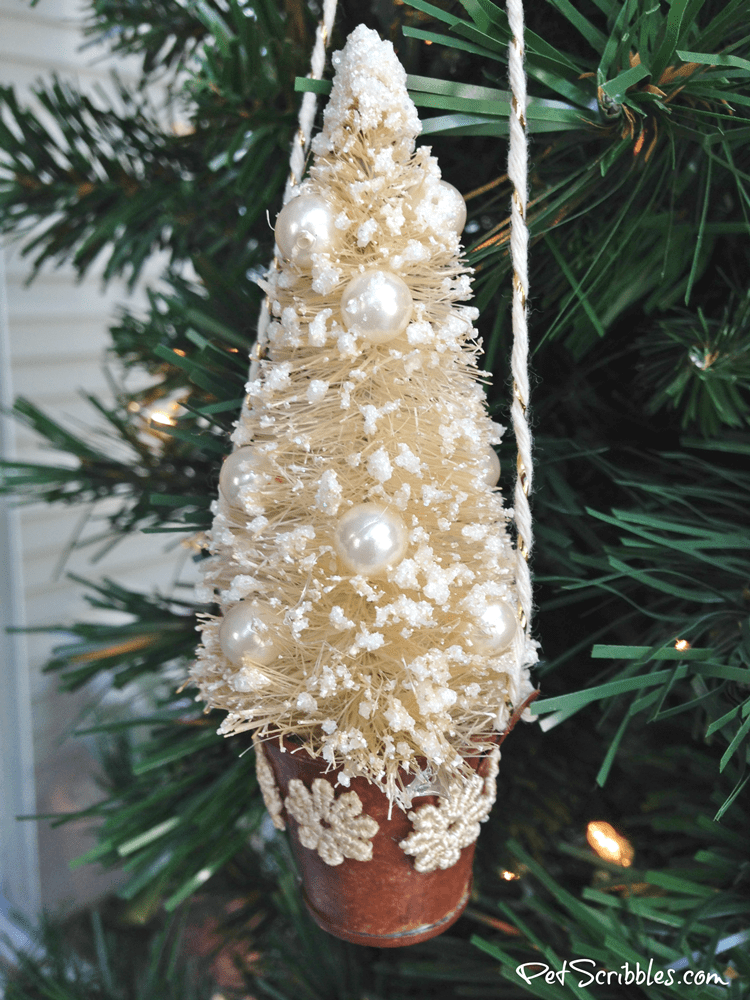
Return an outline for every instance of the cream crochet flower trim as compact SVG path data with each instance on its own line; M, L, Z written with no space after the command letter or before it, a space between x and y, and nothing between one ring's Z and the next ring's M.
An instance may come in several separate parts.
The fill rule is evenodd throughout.
M258 738L253 738L256 756L256 774L258 782L265 805L275 827L280 830L285 830L286 826L282 815L283 805L273 772L262 743Z
M496 746L489 756L488 775L484 778L477 774L467 781L452 781L447 796L440 799L438 806L426 805L407 814L414 827L413 832L398 844L404 852L415 857L414 868L421 873L450 868L459 860L461 850L476 840L480 832L480 823L487 821L496 797L496 779L499 768L500 751Z
M288 813L299 822L299 838L303 846L316 851L326 864L334 866L342 863L345 857L368 862L372 857L372 839L378 831L380 825L370 816L362 815L362 803L355 791L342 794L335 800L333 786L326 780L319 778L314 780L310 792L300 779L292 779L289 783L285 806Z

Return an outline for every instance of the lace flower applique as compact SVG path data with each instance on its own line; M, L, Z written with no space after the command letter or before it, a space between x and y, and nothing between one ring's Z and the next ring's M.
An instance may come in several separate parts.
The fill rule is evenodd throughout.
M316 851L325 863L332 866L341 864L346 857L362 861L372 860L372 839L380 828L377 821L366 815L362 815L362 803L355 791L343 793L336 800L333 786L326 780L318 778L313 781L311 792L300 779L290 779L285 806L288 813L299 822L299 838L303 846Z
M415 857L414 868L421 873L450 868L459 860L460 851L478 838L481 824L487 820L496 797L496 779L499 768L500 751L496 746L489 755L487 776L473 775L469 780L455 781L449 786L448 795L440 799L438 805L425 805L407 814L413 825L413 832L398 844L404 852Z
M261 741L254 738L254 744L256 756L256 775L263 799L267 810L275 827L280 830L285 830L285 823L282 815L283 803L274 776L272 769Z

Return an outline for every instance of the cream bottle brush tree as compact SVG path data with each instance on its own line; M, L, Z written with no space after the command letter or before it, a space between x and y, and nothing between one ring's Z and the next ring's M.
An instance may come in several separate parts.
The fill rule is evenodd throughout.
M464 756L486 746L533 691L528 670L536 659L535 645L518 624L513 550L497 481L500 467L494 450L503 430L487 416L474 329L477 310L461 303L471 296L469 270L461 259L460 235L466 215L462 197L442 176L429 148L415 146L420 124L392 45L361 25L333 58L336 74L309 175L276 220L277 263L264 285L272 314L265 358L247 386L248 402L233 436L236 448L222 467L201 597L219 600L223 615L205 619L193 679L207 705L228 711L220 731L226 735L252 729L260 736L297 735L312 754L340 767L339 784L358 774L379 783L392 802L409 807L408 773L439 791L456 779L471 780Z

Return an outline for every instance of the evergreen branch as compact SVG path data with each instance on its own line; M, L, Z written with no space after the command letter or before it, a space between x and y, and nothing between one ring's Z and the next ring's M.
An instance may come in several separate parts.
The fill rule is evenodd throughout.
M527 67L536 108L565 110L567 130L536 135L530 217L534 241L533 314L538 336L537 578L544 657L545 725L518 728L503 747L502 800L477 844L476 894L466 918L440 940L391 954L332 943L313 927L294 888L294 867L282 841L267 841L249 753L215 735L219 719L201 717L172 687L193 647L190 603L130 593L108 581L88 593L92 606L129 612L126 626L65 625L73 640L55 650L52 667L71 688L98 676L146 694L127 719L96 712L87 730L100 733L106 760L106 798L79 816L105 821L91 859L129 866L124 895L135 912L146 912L217 885L251 886L263 899L259 962L243 993L274 998L414 1000L433 996L512 1000L525 993L566 1000L571 984L523 982L514 970L522 963L590 958L600 969L681 963L740 977L719 995L741 996L748 976L747 806L750 643L748 532L747 238L749 213L747 0L646 4L598 0L589 5L528 5ZM263 212L278 201L294 119L291 79L305 68L308 45L291 5L239 3L190 5L98 3L95 35L119 24L113 45L143 57L147 72L191 73L183 135L168 135L139 95L85 102L62 84L39 89L48 111L64 125L62 143L5 89L0 144L8 153L2 197L8 227L43 225L34 255L53 262L75 255L82 274L98 248L111 255L107 274L132 273L162 244L175 264L165 293L152 293L146 317L122 313L112 331L118 358L157 377L156 389L98 409L111 430L105 446L58 424L23 402L23 418L73 459L52 464L4 463L6 493L73 503L121 495L124 508L108 539L134 528L181 530L202 517L242 394L241 373L261 295L252 281L271 257L272 239ZM495 135L504 87L507 22L501 6L488 0L446 6L417 1L393 10L406 20L404 58L432 113L476 116L461 128ZM490 396L502 421L505 395L508 186L497 174L497 148L481 136L440 137L446 178L471 193L468 229L490 367L499 372ZM11 1000L105 1000L181 996L206 1000L193 973L154 944L148 986L131 986L137 962L123 969L114 959L148 950L92 929L91 955L103 938L109 971L72 973L74 960L54 944ZM605 817L625 831L636 851L633 867L609 865L583 848L586 823ZM712 996L710 990L594 984L579 990L607 1000L638 990L653 1000ZM152 404L179 398L188 415L159 429L148 418ZM199 276L194 283L179 276L179 263L190 260ZM501 446L503 469L513 469L512 443ZM245 845L252 830L262 863Z
M131 1000L206 1000L215 985L213 978L189 952L183 939L185 913L174 917L148 937L137 926L124 929L111 921L107 926L98 910L90 914L90 949L80 947L73 928L43 917L38 927L22 924L34 946L32 950L14 949L15 969L5 968L2 973L5 1000L122 1000L126 996Z
M194 606L178 599L142 595L128 590L109 579L94 583L72 575L72 579L87 588L86 599L91 606L99 609L114 610L129 615L132 621L121 625L79 622L73 625L51 625L28 630L55 634L61 631L76 638L52 649L52 656L45 669L59 673L62 690L74 691L80 688L96 675L105 672L114 686L120 689L142 675L158 675L170 670L174 664L182 664L190 658L194 644Z
M290 67L301 59L295 43L284 36L284 23L271 3L263 3L252 20L236 0L231 0L232 41L223 51L206 46L190 84L192 100L187 117L175 133L166 132L145 97L113 79L114 100L100 93L96 101L57 79L36 88L35 97L61 126L62 142L32 110L22 107L11 87L0 90L0 145L5 153L0 178L3 231L26 237L24 253L33 255L33 274L47 262L71 261L82 276L100 253L108 253L103 278L125 275L134 284L147 257L163 248L176 266L204 255L222 259L217 269L231 277L265 265L272 249L263 213L265 205L277 200L285 179L284 156L293 124L290 95L282 88ZM211 191L210 205L195 198L199 191ZM265 33L273 21L276 40L272 44ZM184 27L185 11L178 7L177 25ZM196 24L194 7L188 17ZM138 11L148 21L150 13Z
M194 619L186 602L135 593L107 579L99 584L87 584L89 603L96 608L125 612L132 620L125 624L80 623L65 629L76 637L55 648L47 669L59 672L63 689L75 690L97 675L107 675L116 688L149 677L156 683L157 722L151 724L151 741L136 746L118 718L98 721L96 728L109 737L105 775L106 798L85 813L102 819L99 844L81 861L95 859L111 865L124 858L132 879L122 893L129 899L157 881L171 891L173 908L242 850L249 833L260 820L263 809L254 795L255 779L251 761L240 753L242 741L229 744L216 735L216 725L199 714L188 699L175 697L169 690L194 652ZM77 814L63 814L56 822L69 822ZM42 631L57 631L60 627L50 626Z
M726 301L721 303L721 314L708 318L700 307L695 314L681 309L660 320L650 335L641 341L649 382L649 413L655 413L664 406L680 411L681 428L699 427L707 437L717 436L723 426L739 428L746 425L750 414L750 344L746 334L750 313L750 296L746 291L730 287Z
M529 106L530 131L570 129L575 142L589 144L589 169L584 178L555 176L555 164L564 161L570 171L570 146L560 138L546 153L544 165L539 165L530 215L531 232L536 236L589 215L588 238L568 258L569 281L587 289L587 301L543 324L550 338L576 318L577 331L570 343L577 354L587 350L633 302L646 302L648 309L667 307L696 283L715 247L721 219L735 217L744 200L741 166L734 154L742 148L742 125L737 117L723 113L738 88L729 73L748 74L742 54L717 55L712 63L709 48L722 49L735 41L742 52L742 10L737 5L718 23L707 10L701 25L701 5L670 12L625 3L589 21L569 4L559 3L558 9L574 30L583 34L593 48L585 66L562 33L557 49L531 31L527 31L527 69L539 92L532 94ZM411 76L415 100L445 113L424 121L424 134L491 136L502 133L502 91L466 84ZM483 49L488 58L508 41L504 10L489 1L465 6L470 22L423 3L410 5L449 28L452 34L423 40L451 45L459 39L492 40L499 48ZM478 240L470 260L481 267L480 282L490 287L506 268L507 226L493 226ZM721 178L711 166L701 172L697 194L692 169L693 144L726 141L734 152L723 161ZM692 39L707 38L700 63L682 60L683 27L690 29L690 52L699 47ZM716 194L729 186L738 192L727 212L711 218L720 201ZM674 216L691 218L691 232L678 242L673 237ZM618 190L628 186L632 193L627 213L619 212ZM542 252L533 256L548 281L553 270ZM617 257L602 252L614 237L619 244ZM581 307L598 322L582 323L577 315ZM683 182L672 183L674 168L685 171ZM498 117L487 113L486 100L494 100ZM634 38L639 39L643 51L632 51ZM409 36L420 37L420 29L407 28ZM653 57L665 65L656 72ZM559 96L574 102L562 106ZM599 251L592 263L591 247ZM664 220L655 229L652 219ZM622 253L633 255L625 264Z
M689 996L684 987L692 981L681 974L686 968L706 972L713 971L712 983L728 985L727 966L738 960L743 948L744 935L732 932L748 915L747 898L735 888L732 852L744 850L742 843L729 850L720 833L711 829L713 850L699 850L689 875L676 864L672 869L641 871L605 863L594 854L563 845L566 853L599 868L599 884L570 893L515 840L507 845L523 869L524 876L543 888L543 895L532 892L525 907L513 900L496 904L508 925L519 929L521 937L502 940L502 945L475 934L471 942L501 964L504 978L534 996L562 998L571 990L581 997L602 996L600 986L611 987L614 978L601 970L613 970L615 985L646 984L646 971L650 969L648 997L665 998ZM706 834L689 821L684 826L704 843ZM716 895L717 875L724 889ZM515 970L523 966L523 983ZM551 969L553 974L545 979L545 969ZM705 996L721 995L707 990ZM620 995L617 989L607 995Z
M655 647L616 645L594 647L594 654L627 663L605 677L592 677L581 691L541 699L533 711L556 713L545 725L564 721L594 699L622 699L629 690L635 693L625 708L621 729L605 755L598 781L606 781L619 743L638 715L645 714L654 725L683 711L696 715L704 732L718 735L727 747L721 766L736 752L742 760L748 754L747 731L742 721L730 725L737 714L733 710L750 682L750 649L744 637L749 614L743 588L750 572L750 559L745 541L750 478L733 464L680 454L678 468L667 455L660 460L663 488L657 486L652 468L637 478L623 476L621 469L598 456L595 462L636 499L635 510L615 506L608 515L590 509L590 515L611 526L615 533L603 546L602 555L587 559L561 552L560 562L572 560L575 575L555 579L556 585L577 590L580 601L590 601L598 590L640 608L642 614L653 617L653 626L642 634L651 635ZM676 670L633 674L634 657L644 665L648 654L678 660ZM671 580L689 581L692 586L672 585Z
M132 399L122 398L112 407L107 407L94 397L88 397L91 403L111 424L111 433L100 432L101 447L85 442L26 399L18 399L13 410L27 425L74 459L74 466L6 461L0 463L0 493L13 494L29 502L95 505L104 500L117 500L117 508L103 517L107 527L104 535L78 539L77 548L107 539L118 540L135 530L161 527L181 512L202 511L201 517L182 527L184 531L208 523L208 499L202 485L211 475L215 465L215 456L225 450L226 445L206 430L187 429L197 418L187 416L172 435L170 425L152 422L148 413L158 411L157 400L151 398L146 408ZM153 498L170 491L181 496L180 509L167 509ZM94 505L93 522L101 520ZM158 468L158 484L152 481Z

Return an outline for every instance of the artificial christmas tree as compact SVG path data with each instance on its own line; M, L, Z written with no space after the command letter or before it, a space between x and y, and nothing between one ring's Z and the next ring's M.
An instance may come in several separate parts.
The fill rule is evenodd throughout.
M126 625L76 624L52 664L70 687L97 676L150 691L150 713L93 722L110 733L98 860L129 866L120 913L152 915L180 908L198 892L245 902L226 923L255 958L245 992L257 997L378 998L569 996L658 1000L744 995L748 975L747 624L748 399L746 329L748 3L565 3L559 0L527 9L526 62L529 76L531 308L534 377L537 637L542 641L540 725L519 726L503 748L502 794L477 844L474 894L464 918L438 940L391 952L347 946L319 933L299 903L293 858L265 815L256 787L251 736L217 737L224 711L208 714L173 689L194 655L194 619L185 604L99 582L92 600L130 615ZM154 292L149 314L120 316L112 330L116 353L155 376L150 398L190 392L187 412L161 441L159 456L141 446L128 395L110 411L113 434L132 443L137 460L117 462L22 402L17 410L77 458L56 468L7 466L7 486L18 494L72 503L113 495L123 504L111 527L118 537L140 526L192 534L210 528L220 457L241 406L260 295L256 284L273 252L273 236L263 212L280 210L296 107L293 78L307 70L315 12L295 3L221 4L96 4L91 21L148 65L188 69L190 85L181 135L171 134L142 107L92 109L70 89L43 88L43 101L57 120L86 122L88 161L72 133L53 134L40 117L3 94L4 226L44 220L36 255L76 255L84 270L98 249L112 249L111 274L164 245L172 262L169 290ZM469 208L465 236L486 366L496 374L486 390L492 419L507 424L510 278L506 131L512 101L507 89L508 22L496 3L416 3L342 6L334 49L360 20L393 40L443 177L461 191ZM62 964L33 965L17 996L36 1000L55 988L89 1000L94 987L68 987ZM601 858L587 843L589 825L596 832L612 828L631 850ZM544 980L573 958L594 962L600 980ZM514 457L505 437L498 447L505 494ZM325 81L300 80L298 87L325 92ZM121 154L105 156L115 132ZM197 608L219 620L220 606Z
M361 794L366 780L377 785L387 801L377 814L389 817L375 844L394 840L392 822L402 831L400 848L417 856L387 899L370 889L345 911L337 932L377 941L363 902L391 918L381 939L402 943L423 937L446 924L432 917L421 924L410 904L429 871L451 868L474 840L494 798L494 776L477 777L475 758L488 750L533 693L527 667L537 658L527 634L517 623L514 558L505 522L508 517L496 488L501 429L486 415L472 322L477 311L457 303L471 295L458 240L467 214L459 191L441 180L437 161L423 148L415 152L418 118L392 45L362 25L332 59L337 72L309 176L278 216L275 231L279 256L265 286L273 319L258 374L248 385L249 404L232 438L237 447L222 468L203 597L212 601L215 592L224 610L222 619L207 618L193 679L208 705L229 711L220 732L256 730L256 752L265 753L261 741L275 742L280 750L321 759L310 795L274 752L270 770L283 774L297 798L284 800L302 843L332 865L351 859L358 878L388 884L388 869L365 875L359 865L381 851L370 843L380 824L363 812ZM353 788L335 801L341 811L339 846L332 853L327 839L312 836L299 811L311 817L318 793L332 800L325 808L320 800L327 826L330 822L334 791ZM467 871L453 895L443 892L441 917L457 918L467 899ZM404 834L407 812L419 833Z

